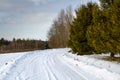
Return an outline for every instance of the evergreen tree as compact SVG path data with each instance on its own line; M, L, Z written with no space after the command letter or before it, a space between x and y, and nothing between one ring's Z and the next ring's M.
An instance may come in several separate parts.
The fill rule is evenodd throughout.
M112 3L113 5L113 0L100 0L101 5L102 9L108 9L109 8Z
M89 3L88 2L87 6L83 5L77 10L76 11L76 18L74 18L74 20L72 24L71 23L70 32L70 38L68 42L68 45L71 49L72 47L73 52L79 52L77 53L81 55L85 54L89 54L94 50L88 45L88 41L86 35L87 28L91 25L92 21L92 9L94 5L95 5L97 4Z
M120 11L120 1L118 0L114 0L114 3L113 0L100 0L101 2L101 4L106 4L107 6L108 7L104 7L104 5L101 5L102 9L101 10L98 6L94 7L93 12L93 19L92 21L93 25L90 25L90 26L87 31L87 38L89 45L95 49L98 53L100 53L105 52L103 53L111 52L111 56L113 57L115 53L119 53L120 51L120 13L119 15Z
M99 8L98 5L94 6L93 10L92 14L93 12L92 17L93 15L92 26L91 24L87 30L87 34L86 34L88 42L89 45L94 48L95 51L97 51L97 53L106 52L105 48L106 48L105 44L103 43L106 42L109 38L108 39L109 32L108 34L107 28L105 23L106 21L107 23L106 18L103 14L103 13Z

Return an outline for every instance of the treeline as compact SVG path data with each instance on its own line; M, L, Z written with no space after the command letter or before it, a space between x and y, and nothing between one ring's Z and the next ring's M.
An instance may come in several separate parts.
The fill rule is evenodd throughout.
M100 4L94 3L91 2L81 6L77 9L75 10L75 14L76 14L74 18L70 18L72 22L68 22L69 25L67 27L69 31L68 33L63 31L66 30L62 28L63 32L61 31L59 34L62 36L64 32L64 36L65 34L69 34L67 38L67 40L69 42L66 42L65 43L67 46L71 48L74 53L77 53L81 55L87 54L98 53L106 53L111 52L111 56L114 56L114 54L119 53L120 53L120 0L100 0ZM60 29L53 29L53 32L51 31L53 35L52 35L49 37L56 36L56 39L58 39L60 41L63 39L66 39L66 37L65 36L60 38L57 37L55 32L56 32ZM60 25L59 28L63 27L63 25ZM51 27L53 28L57 26L55 25ZM51 40L54 42L54 41L57 42L56 41L55 39ZM54 45L58 45L56 44L58 43L54 43ZM64 42L61 42L61 43L62 45ZM58 46L56 47L60 47L62 46ZM58 19L57 22L59 22ZM66 47L66 46L64 46L62 47ZM48 43L51 44L50 42ZM63 22L65 22L64 20ZM50 38L48 39L50 40ZM59 17L58 18L59 20Z
M1 38L0 41L0 53L10 52L14 52L27 51L34 50L47 49L48 47L48 42L46 41L38 40L34 40L26 39L28 40L22 39L15 39L15 37L12 41L6 40L3 38Z

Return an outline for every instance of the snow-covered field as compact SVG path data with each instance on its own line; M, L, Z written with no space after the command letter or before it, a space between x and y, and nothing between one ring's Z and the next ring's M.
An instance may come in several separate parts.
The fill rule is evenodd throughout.
M68 53L69 49L67 48L65 49L58 49L40 50L34 51L21 53L5 54L0 54L0 80L120 80L120 64L117 63L100 60L89 56L79 56Z

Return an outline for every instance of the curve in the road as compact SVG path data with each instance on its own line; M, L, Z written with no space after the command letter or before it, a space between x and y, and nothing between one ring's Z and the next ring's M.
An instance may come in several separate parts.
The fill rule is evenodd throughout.
M4 74L4 77L0 80L89 80L89 79L86 75L82 74L79 70L78 72L77 69L75 66L71 65L66 61L65 60L63 56L64 52L64 50L63 50L60 52L59 52L56 50L46 50L42 51L36 51L28 53L22 56L17 59L16 59L14 63L9 65L11 67L6 68L6 72L2 72L7 74ZM92 79L94 80L94 78Z

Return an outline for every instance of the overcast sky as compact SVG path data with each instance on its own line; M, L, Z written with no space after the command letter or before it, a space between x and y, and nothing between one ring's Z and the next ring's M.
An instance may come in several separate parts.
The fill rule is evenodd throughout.
M38 39L47 40L47 35L48 31L51 26L52 22L57 16L58 12L60 12L61 9L66 9L70 4L74 9L81 5L89 1L99 1L97 0L0 0L0 38L3 37L6 39L12 40L14 38L23 38L28 39L26 38L34 39Z

